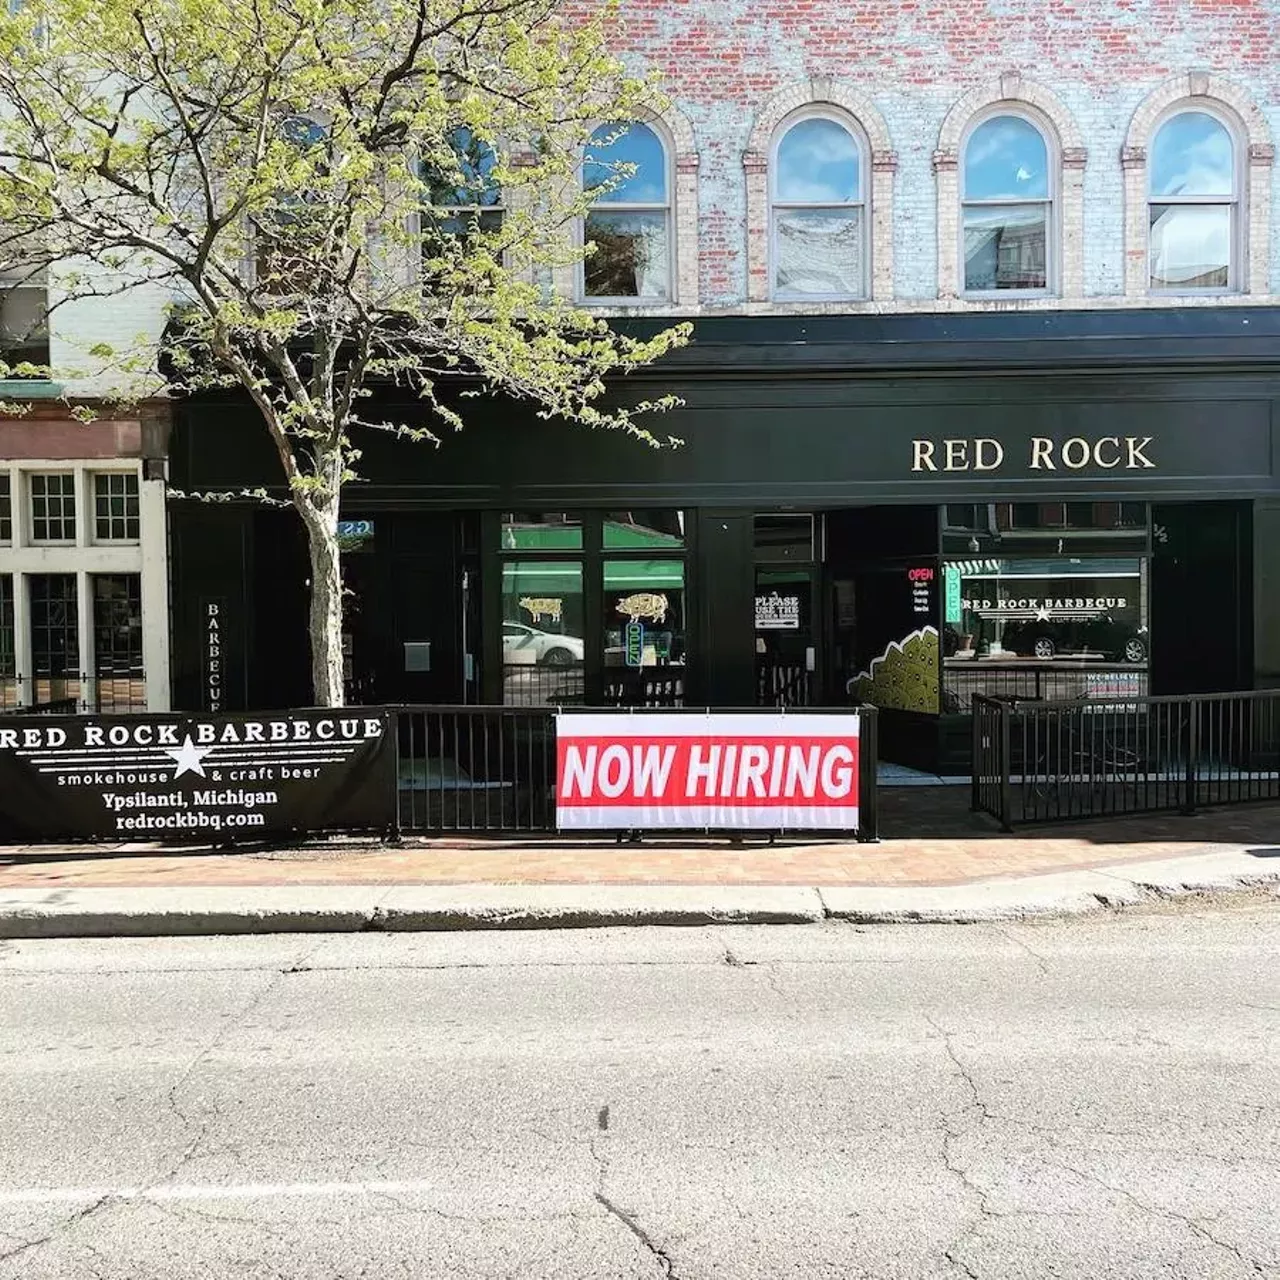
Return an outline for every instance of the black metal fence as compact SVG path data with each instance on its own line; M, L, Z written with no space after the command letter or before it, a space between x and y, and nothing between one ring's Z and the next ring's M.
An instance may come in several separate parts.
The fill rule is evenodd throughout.
M391 707L397 734L397 811L399 830L405 834L551 834L556 832L556 707L408 706ZM875 708L859 708L859 841L875 841L878 832L877 745ZM704 714L705 708L662 708L686 714ZM850 708L837 708L830 713L849 714ZM625 708L643 714L644 708Z
M1190 813L1201 807L1257 801L1280 801L1280 690L1220 694L1132 698L1121 702L1008 700L974 695L972 808L995 816L1006 830L1018 825L1156 812Z
M405 706L396 708L398 817L400 831L419 833L488 833L551 832L555 830L554 786L556 773L555 714L552 708L477 706Z

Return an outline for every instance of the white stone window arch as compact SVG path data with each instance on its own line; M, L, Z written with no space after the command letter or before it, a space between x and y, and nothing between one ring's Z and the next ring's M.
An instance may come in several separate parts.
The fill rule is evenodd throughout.
M867 211L870 181L869 148L856 122L823 105L810 105L783 121L774 138L770 158L770 287L775 302L863 300L869 291L870 232Z
M989 108L971 121L960 144L959 177L960 216L958 229L960 284L964 296L1046 295L1058 292L1059 257L1058 242L1060 191L1057 141L1046 121L1024 107L1001 103Z
M1012 71L975 88L951 108L943 122L933 160L937 190L937 245L939 297L995 298L1055 295L1071 298L1083 295L1083 175L1088 156L1072 114L1052 92ZM986 196L990 210L1024 208L1039 203L1045 206L1044 246L1045 258L1044 284L1039 287L966 288L965 210L982 206L984 198L964 174L969 142L993 121L1006 119L1031 125L1044 140L1046 169L1044 195L1032 195L1029 183L1026 198L1007 199L1013 188L1000 192L990 188ZM1012 239L1008 250L1011 261L1017 258L1017 247Z
M869 98L848 84L820 77L778 90L763 106L754 124L743 159L746 182L747 224L747 293L750 303L817 303L826 301L887 300L893 297L893 186L897 162L883 118ZM780 289L776 288L778 211L805 206L846 217L860 205L862 259L860 288L837 288L829 292ZM794 128L809 121L828 121L839 125L858 146L860 193L858 200L779 201L778 148Z
M1265 119L1254 101L1231 81L1203 72L1188 72L1169 79L1150 93L1134 114L1121 155L1125 189L1125 291L1127 296L1243 293L1264 295L1270 292L1269 266L1271 179L1274 151Z

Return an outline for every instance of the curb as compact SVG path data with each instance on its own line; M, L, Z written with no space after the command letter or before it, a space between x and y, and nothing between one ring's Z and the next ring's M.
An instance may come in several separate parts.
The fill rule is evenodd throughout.
M292 886L46 890L18 889L0 891L0 939L178 936L301 933L423 932L733 925L808 924L837 921L861 924L939 923L964 924L1080 915L1177 897L1269 888L1280 896L1280 866L1264 866L1244 849L1098 870L1077 871L949 886L837 887L753 886L517 885Z

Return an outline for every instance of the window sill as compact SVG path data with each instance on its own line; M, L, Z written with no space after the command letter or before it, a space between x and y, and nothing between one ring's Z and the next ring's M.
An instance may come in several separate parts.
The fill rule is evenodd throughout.
M674 307L676 304L673 299L624 297L620 298L592 298L579 298L577 305L585 309L608 309L651 310Z
M0 379L0 398L17 400L24 399L57 399L63 395L63 384L49 380L33 379Z

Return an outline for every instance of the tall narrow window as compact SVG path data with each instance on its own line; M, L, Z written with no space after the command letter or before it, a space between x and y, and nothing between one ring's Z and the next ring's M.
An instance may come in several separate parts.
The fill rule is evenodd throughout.
M50 358L47 279L43 270L38 272L16 272L0 276L0 358L12 368L23 364L38 366L35 374L18 374L9 376L47 377Z
M1049 146L1041 130L1022 116L1002 115L985 120L970 134L963 153L962 227L964 266L964 288L967 293L1043 292L1050 289L1053 191Z
M1231 133L1219 119L1204 112L1190 111L1173 116L1157 132L1149 156L1149 235L1150 289L1181 292L1220 291L1235 287L1235 257L1237 194L1235 151Z
M0 574L0 680L12 680L16 671L15 666L13 576L9 574ZM0 684L0 707L7 707L10 703L11 686Z
M847 299L866 296L866 226L862 150L849 128L830 118L811 116L792 124L778 142L773 168L772 214L773 293L776 299Z
M33 574L28 577L29 589L31 645L34 674L38 680L64 680L77 674L79 662L79 633L76 574ZM49 690L42 688L37 691L42 695Z
M440 236L458 237L460 243L477 232L490 233L500 230L503 217L502 192L494 177L499 159L492 146L467 126L459 126L450 132L439 155L423 156L420 167L425 203L423 210L423 251L427 259L438 255L441 247Z
M584 224L584 240L590 250L583 265L583 298L598 301L663 303L672 299L672 246L669 167L666 147L655 130L641 123L601 125L588 143L583 172L584 188L593 201Z
M73 473L35 473L30 476L31 536L34 543L74 543L76 536L75 493L75 478Z
M0 544L6 544L12 542L13 535L12 522L12 504L10 475L6 472L0 472Z
M95 704L100 710L129 711L145 709L145 688L142 645L141 583L139 574L94 574L92 578L93 612L94 664L97 683Z
M303 289L314 274L329 224L330 205L318 189L330 177L330 139L326 126L304 115L284 117L278 124L278 141L298 154L297 174L291 183L276 192L268 207L255 217L256 278L259 285L273 293L288 294Z

